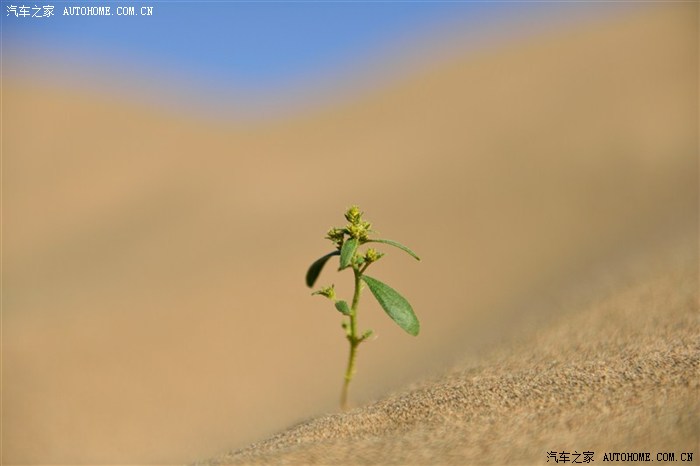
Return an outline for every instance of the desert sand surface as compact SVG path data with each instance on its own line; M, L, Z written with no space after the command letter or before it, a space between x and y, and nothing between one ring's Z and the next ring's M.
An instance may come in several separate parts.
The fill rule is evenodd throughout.
M365 92L285 118L250 122L200 118L162 108L138 96L52 85L36 76L3 76L3 221L2 464L179 464L207 460L214 463L546 463L546 451L594 451L596 463L605 449L696 453L698 459L698 4L678 3L636 8L416 68ZM304 287L306 267L333 247L323 237L329 227L343 224L342 211L358 203L381 235L409 245L424 259L420 262L391 249L372 272L408 297L421 321L421 335L408 337L368 298L359 312L360 327L374 329L377 339L361 347L350 397L355 409L342 415L337 406L347 349L338 313ZM352 279L328 266L318 281L348 296Z
M626 264L627 281L607 284L597 297L564 299L555 309L541 309L559 316L483 357L464 361L444 376L403 389L379 401L344 414L330 414L299 424L265 441L199 464L534 464L561 462L563 458L583 463L587 455L594 462L603 462L606 454L648 452L655 462L658 454L672 453L680 461L683 453L696 454L700 445L700 378L700 337L697 307L697 248L693 241L666 251L665 260L644 256ZM563 308L575 313L562 317L557 311Z

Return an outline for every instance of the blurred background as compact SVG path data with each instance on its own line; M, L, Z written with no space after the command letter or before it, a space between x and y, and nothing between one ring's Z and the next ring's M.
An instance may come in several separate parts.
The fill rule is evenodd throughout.
M111 6L112 17L62 15L69 2L54 2L53 17L35 17L34 3L25 18L3 0L2 23L2 461L6 464L183 463L242 446L310 417L337 410L347 350L339 313L303 285L307 266L333 248L323 237L329 227L344 225L343 211L358 203L381 236L407 244L423 258L420 263L392 248L371 273L407 296L423 325L417 339L403 333L367 295L360 311L360 328L372 328L379 338L361 347L350 399L358 406L482 353L495 344L576 310L556 307L563 294L607 285L620 258L683 240L697 241L698 4L367 2L85 2L79 6ZM349 296L352 279L329 264L318 281ZM117 15L117 7L132 7L135 16Z

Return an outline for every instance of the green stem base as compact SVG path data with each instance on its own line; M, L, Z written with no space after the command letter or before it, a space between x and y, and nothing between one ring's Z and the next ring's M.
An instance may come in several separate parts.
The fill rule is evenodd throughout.
M348 406L347 402L349 385L351 381L354 374L355 361L356 357L357 347L359 342L350 341L350 352L342 389L340 402L341 408L344 412L348 410Z

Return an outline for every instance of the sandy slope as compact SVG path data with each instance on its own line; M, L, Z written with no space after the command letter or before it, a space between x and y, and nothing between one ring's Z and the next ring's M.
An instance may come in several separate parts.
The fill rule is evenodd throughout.
M570 292L596 297L601 275L614 277L608 300L625 299L618 265L641 251L659 251L680 236L697 238L697 4L686 3L610 18L422 69L342 104L279 121L249 124L199 120L137 103L137 97L72 91L47 86L34 79L3 79L3 463L183 463L247 445L296 422L335 411L346 352L338 314L302 286L306 265L330 249L323 236L350 203L359 203L382 235L410 244L424 259L420 264L392 250L373 273L406 294L423 323L419 338L407 337L373 304L363 306L360 327L374 329L380 338L361 349L351 396L357 406L384 399L346 418L322 418L288 435L318 431L317 425L362 425L369 412L388 430L380 443L397 449L402 428L419 440L434 422L446 426L489 414L468 402L489 384L502 387L489 402L500 410L521 382L546 394L559 393L547 380L575 373L580 386L558 398L522 394L522 404L554 407L591 399L579 413L605 403L597 376L610 369L610 391L631 406L611 407L610 424L621 428L627 420L615 410L642 409L651 387L667 387L669 413L690 394L684 384L695 349L684 345L695 333L688 316L693 291L685 290L659 324L679 334L665 346L642 325L640 342L627 341L645 318L606 322L593 304L578 318ZM600 448L601 428L575 438L558 427L567 414L560 412L551 425L526 408L512 419L539 431L543 440L521 448L540 456L543 448ZM577 318L609 333L610 338L581 341L581 345L601 343L591 363L578 351L554 366L546 352L561 351L564 337L550 329L550 321L560 322L564 336ZM443 372L465 358L472 361L434 387L457 387L430 396L444 404L444 420L414 408L432 388L400 392L408 383ZM511 342L535 328L549 328L539 350L510 352ZM665 419L657 427L682 443L696 428ZM472 440L443 436L462 459L475 453ZM286 453L297 459L332 444L337 457L345 455L341 440ZM349 279L328 269L319 280L347 292ZM624 376L637 362L642 370L639 389L625 389ZM659 267L649 288L675 300ZM679 274L679 284L697 277L697 251L690 246L690 271ZM474 434L500 438L507 426L495 424ZM504 348L503 360L480 359L493 348ZM646 374L659 358L669 358L658 374ZM404 426L384 412L416 417ZM616 359L615 347L640 353ZM590 424L571 419L571 432ZM513 382L498 384L510 366ZM634 305L614 311L634 312Z
M674 452L677 461L682 453L697 453L700 446L700 329L697 294L697 247L695 238L683 247L663 250L668 255L638 257L634 265L627 263L626 282L610 283L597 299L564 299L558 306L576 313L526 333L516 344L504 345L487 357L462 363L446 376L405 389L380 401L345 414L327 415L295 426L270 439L201 464L541 464L550 452L568 452L571 460L575 453L592 452L593 461L602 461L606 452L649 452L655 461L658 453ZM544 311L561 316L562 309Z

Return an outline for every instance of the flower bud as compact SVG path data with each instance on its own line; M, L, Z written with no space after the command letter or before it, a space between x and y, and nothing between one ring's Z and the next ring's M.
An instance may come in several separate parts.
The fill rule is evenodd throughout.
M312 295L319 295L324 296L331 300L335 301L335 296L336 298L334 287L334 285L331 285L331 286L323 288L312 293Z
M332 228L327 231L326 239L331 240L339 249L342 245L344 240L345 230L340 228Z
M345 216L346 220L352 224L356 224L360 221L363 214L364 213L360 211L358 206L354 205L353 205L346 211Z
M384 254L379 252L372 248L369 248L365 254L365 261L368 263L372 263L378 261Z

